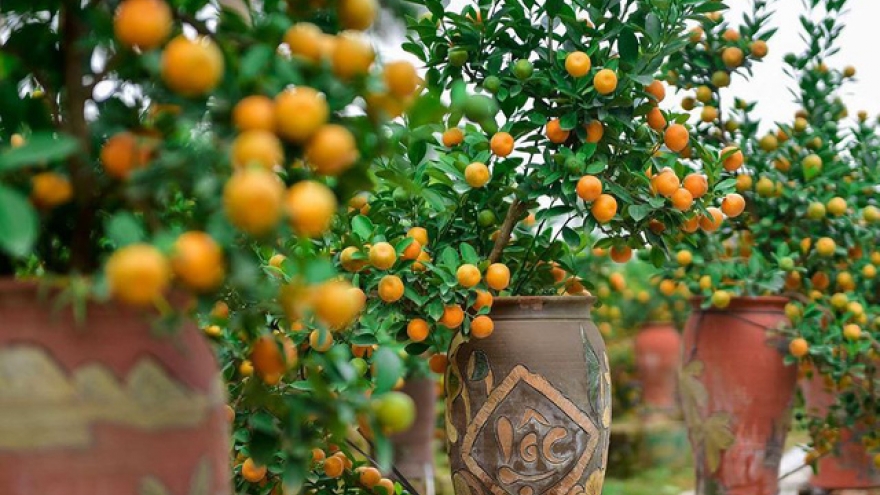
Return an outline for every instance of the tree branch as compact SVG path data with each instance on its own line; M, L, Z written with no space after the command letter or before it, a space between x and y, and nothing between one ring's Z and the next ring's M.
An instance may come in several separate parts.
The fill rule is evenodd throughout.
M515 197L509 207L506 215L501 227L497 238L489 256L490 263L496 263L500 258L505 248L510 240L511 234L518 218L525 209L525 204Z

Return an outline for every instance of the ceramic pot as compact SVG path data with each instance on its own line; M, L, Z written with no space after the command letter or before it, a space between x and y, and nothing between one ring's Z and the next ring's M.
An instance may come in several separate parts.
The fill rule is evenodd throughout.
M421 378L412 380L407 380L401 390L412 398L416 407L416 416L413 424L407 431L391 436L394 453L394 465L405 478L419 487L421 495L430 495L434 491L427 488L433 488L434 466L434 441L436 428L437 408L437 390L434 378Z
M759 297L754 298L734 298L726 309L700 309L701 300L696 300L683 337L683 367L680 374L679 391L695 458L698 495L777 495L779 467L789 426L797 374L795 366L782 362L788 344L774 330L787 323L784 309L787 299L778 297Z
M454 338L449 351L449 365L445 382L447 397L447 429L452 477L456 495L597 495L601 493L607 459L611 417L610 377L604 343L590 316L592 297L497 297L490 314L496 325L491 337L464 342L460 334Z
M648 413L659 412L669 414L674 414L678 407L676 396L677 376L681 358L681 335L670 322L650 322L643 325L634 340L634 352L637 376L642 388L642 398L645 409Z
M843 427L840 432L839 440L831 454L820 457L817 467L817 472L812 475L810 481L811 486L828 490L848 489L853 490L861 490L880 487L880 472L874 465L872 456L868 453L860 439L866 431ZM827 416L831 407L835 403L836 393L827 387L823 378L814 372L811 378L804 378L800 383L802 393L804 397L808 414L822 418Z
M7 495L110 495L129 494L184 495L195 494L228 495L230 491L229 427L225 411L225 390L211 349L196 327L187 323L169 335L156 335L149 316L115 304L88 303L84 322L78 326L69 307L57 312L39 292L36 285L0 279L0 493Z

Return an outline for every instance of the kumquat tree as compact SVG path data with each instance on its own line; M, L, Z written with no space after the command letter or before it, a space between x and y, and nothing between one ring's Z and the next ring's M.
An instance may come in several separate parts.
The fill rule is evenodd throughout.
M787 431L801 431L812 489L880 488L877 378L880 341L878 121L843 104L859 81L854 67L838 63L848 0L805 0L797 16L804 48L780 58L798 113L774 121L761 103L741 98L779 58L770 50L786 20L780 2L753 0L746 7L719 0L381 0L1 0L0 5L0 494L7 495L329 495L592 495L641 492L610 476L664 477L662 491L694 488L697 495L776 495ZM683 485L669 466L612 466L658 460L665 426L691 440L696 476ZM840 482L836 474L854 466L861 481ZM443 449L450 462L433 463Z

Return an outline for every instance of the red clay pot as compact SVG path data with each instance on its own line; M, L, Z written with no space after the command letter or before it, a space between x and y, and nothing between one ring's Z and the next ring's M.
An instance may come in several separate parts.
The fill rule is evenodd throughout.
M679 391L695 457L698 495L777 495L779 466L789 425L797 374L796 367L783 365L785 339L773 336L773 330L787 321L783 310L788 299L777 297L734 298L727 309L700 309L700 300L694 301L694 310L688 321L683 337L683 365L680 377Z
M668 322L648 322L643 325L634 340L634 351L637 376L642 388L642 397L645 408L649 412L655 412L674 413L678 407L676 396L677 375L681 360L681 336L672 323Z
M590 316L591 298L575 296L496 298L490 314L495 323L495 330L488 338L463 341L459 333L451 343L445 383L447 399L447 435L453 484L456 495L597 495L601 493L606 468L611 417L610 377L604 343Z
M416 416L413 424L407 431L391 436L395 458L394 465L408 481L419 480L423 481L434 476L434 458L433 441L436 428L437 408L437 391L434 380L430 378L421 378L406 381L401 391L412 397L416 407Z
M171 335L157 336L151 329L150 317L113 304L88 304L84 325L76 325L70 308L55 312L33 284L0 279L0 403L0 492L4 495L90 495L152 494L185 495L195 494L226 495L230 493L229 450L229 428L224 409L225 394L213 353L197 329L188 323Z
M880 487L880 472L874 465L872 457L867 451L860 440L864 432L847 428L841 428L839 440L832 454L821 457L818 461L817 472L812 475L810 482L812 486L828 490L847 489L864 489ZM835 392L827 388L823 378L814 372L812 378L804 379L800 382L808 413L815 417L825 417L835 401Z

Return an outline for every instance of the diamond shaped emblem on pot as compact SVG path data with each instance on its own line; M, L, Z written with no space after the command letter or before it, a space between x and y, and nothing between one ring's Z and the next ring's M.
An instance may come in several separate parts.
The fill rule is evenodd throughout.
M520 365L515 368L491 393L468 427L462 446L463 460L468 469L488 487L494 495L566 495L583 477L600 439L600 432L595 422L544 378Z

